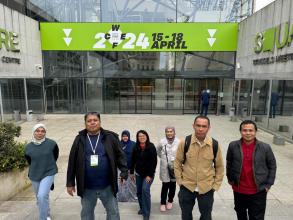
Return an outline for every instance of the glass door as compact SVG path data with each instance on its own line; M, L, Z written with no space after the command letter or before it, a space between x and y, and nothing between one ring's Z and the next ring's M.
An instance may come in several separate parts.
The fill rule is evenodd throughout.
M208 92L210 97L209 100L208 110L208 114L215 114L217 113L218 103L218 98L219 80L217 79L203 79L199 80L199 89L200 97L199 95L200 107L202 103L201 97L201 93L202 95L203 91L207 91Z
M199 101L200 103L200 97L199 80L191 79L185 79L184 82L184 110L183 108L184 114L198 114L200 110Z
M69 90L68 83L68 79L62 78L56 78L52 79L48 79L46 85L45 90L47 98L46 107L46 108L48 112L59 113L69 113L69 103L68 98Z
M153 84L153 80L151 79L137 79L136 82L136 113L147 113L151 114L152 112L152 100Z
M120 113L135 113L136 111L136 102L135 83L135 79L120 79Z

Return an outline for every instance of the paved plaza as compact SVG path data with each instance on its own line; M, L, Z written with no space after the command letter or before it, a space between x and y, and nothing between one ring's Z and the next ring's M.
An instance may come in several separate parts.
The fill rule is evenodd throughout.
M80 219L79 215L81 209L80 200L78 196L71 197L67 194L65 186L68 155L74 138L78 131L84 127L83 119L83 115L46 115L42 122L46 125L48 130L47 136L53 139L58 143L60 150L60 156L58 162L59 172L55 179L55 190L50 193L51 214L53 220L71 219L70 220ZM272 135L260 130L258 133L258 138L263 141L270 143L276 156L277 164L277 174L275 184L269 192L266 215L266 220L293 220L293 165L293 144L286 143L286 146L277 146L272 144L273 139ZM175 125L177 137L182 138L193 132L192 125L194 119L194 115L101 115L102 125L103 128L112 130L120 134L124 129L128 129L134 141L136 132L140 129L144 129L149 133L151 141L155 144L164 136L164 129L166 125ZM0 219L3 220L23 219L28 220L37 219L37 213L36 202L31 187L20 193L10 200L6 201L0 203ZM211 129L210 134L219 141L223 151L223 156L225 159L228 143L232 140L238 139L240 135L238 130L240 121L236 122L231 122L228 116L210 116L211 122ZM215 199L213 213L213 220L222 220L237 219L233 207L233 196L232 191L225 177L222 185L219 191L215 193ZM180 211L177 194L177 189L173 210L161 213L159 209L161 183L159 179L159 162L158 164L156 176L153 184L151 188L152 202L152 210L151 219L158 220L180 220ZM137 215L138 208L138 204L134 203L119 203L120 213L122 220L131 220L142 219L142 217ZM22 133L20 140L25 141L29 141L31 137L31 128L37 122L25 122L20 124L22 128ZM106 219L104 209L99 202L96 208L96 220L102 220ZM194 211L194 219L199 219L199 215L196 203Z

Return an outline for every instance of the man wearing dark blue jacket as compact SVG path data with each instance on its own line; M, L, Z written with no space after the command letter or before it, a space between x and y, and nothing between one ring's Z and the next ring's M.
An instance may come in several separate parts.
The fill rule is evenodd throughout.
M252 120L245 120L240 125L240 131L242 138L239 140L234 141L229 144L226 160L227 161L226 168L226 173L229 183L232 187L234 194L234 208L237 214L238 220L264 220L265 214L267 193L274 183L276 174L276 161L270 145L256 139L257 126Z

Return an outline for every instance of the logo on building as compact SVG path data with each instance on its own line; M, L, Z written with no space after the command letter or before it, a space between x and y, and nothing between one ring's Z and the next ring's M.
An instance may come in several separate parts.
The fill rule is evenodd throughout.
M217 29L208 29L208 32L210 36L210 38L207 38L208 42L211 48L213 46L216 40L216 38L214 38L215 32L216 34Z
M281 25L271 28L267 29L264 31L256 34L255 41L254 51L258 54L262 52L273 52L275 48L280 49L284 48L286 45L290 46L293 39L293 24L290 29L290 27L289 22L287 22L283 25L279 24Z
M293 39L293 24L290 29L289 21L284 24L285 25L281 25L267 29L264 31L256 34L255 41L254 51L256 54L260 54L262 52L274 52L275 48L279 50L285 47L286 46L290 47ZM264 57L256 59L253 60L253 64L256 65L263 65L275 63L282 63L286 62L291 61L293 60L293 53L286 53L288 54L283 54L274 56Z
M16 52L20 52L20 49L18 48L17 47L19 43L18 40L18 35L17 33L8 31L4 29L0 28L0 51L4 45L6 51Z
M66 37L62 38L64 39L65 43L67 46L67 48L70 44L72 40L71 36L70 38L69 36L72 30L73 29L63 29L64 34L65 32Z

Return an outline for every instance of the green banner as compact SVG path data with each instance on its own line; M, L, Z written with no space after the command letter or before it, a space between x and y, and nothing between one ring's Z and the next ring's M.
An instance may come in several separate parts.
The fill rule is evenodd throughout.
M42 50L91 51L236 51L237 47L237 41L238 23L40 23L41 33Z

